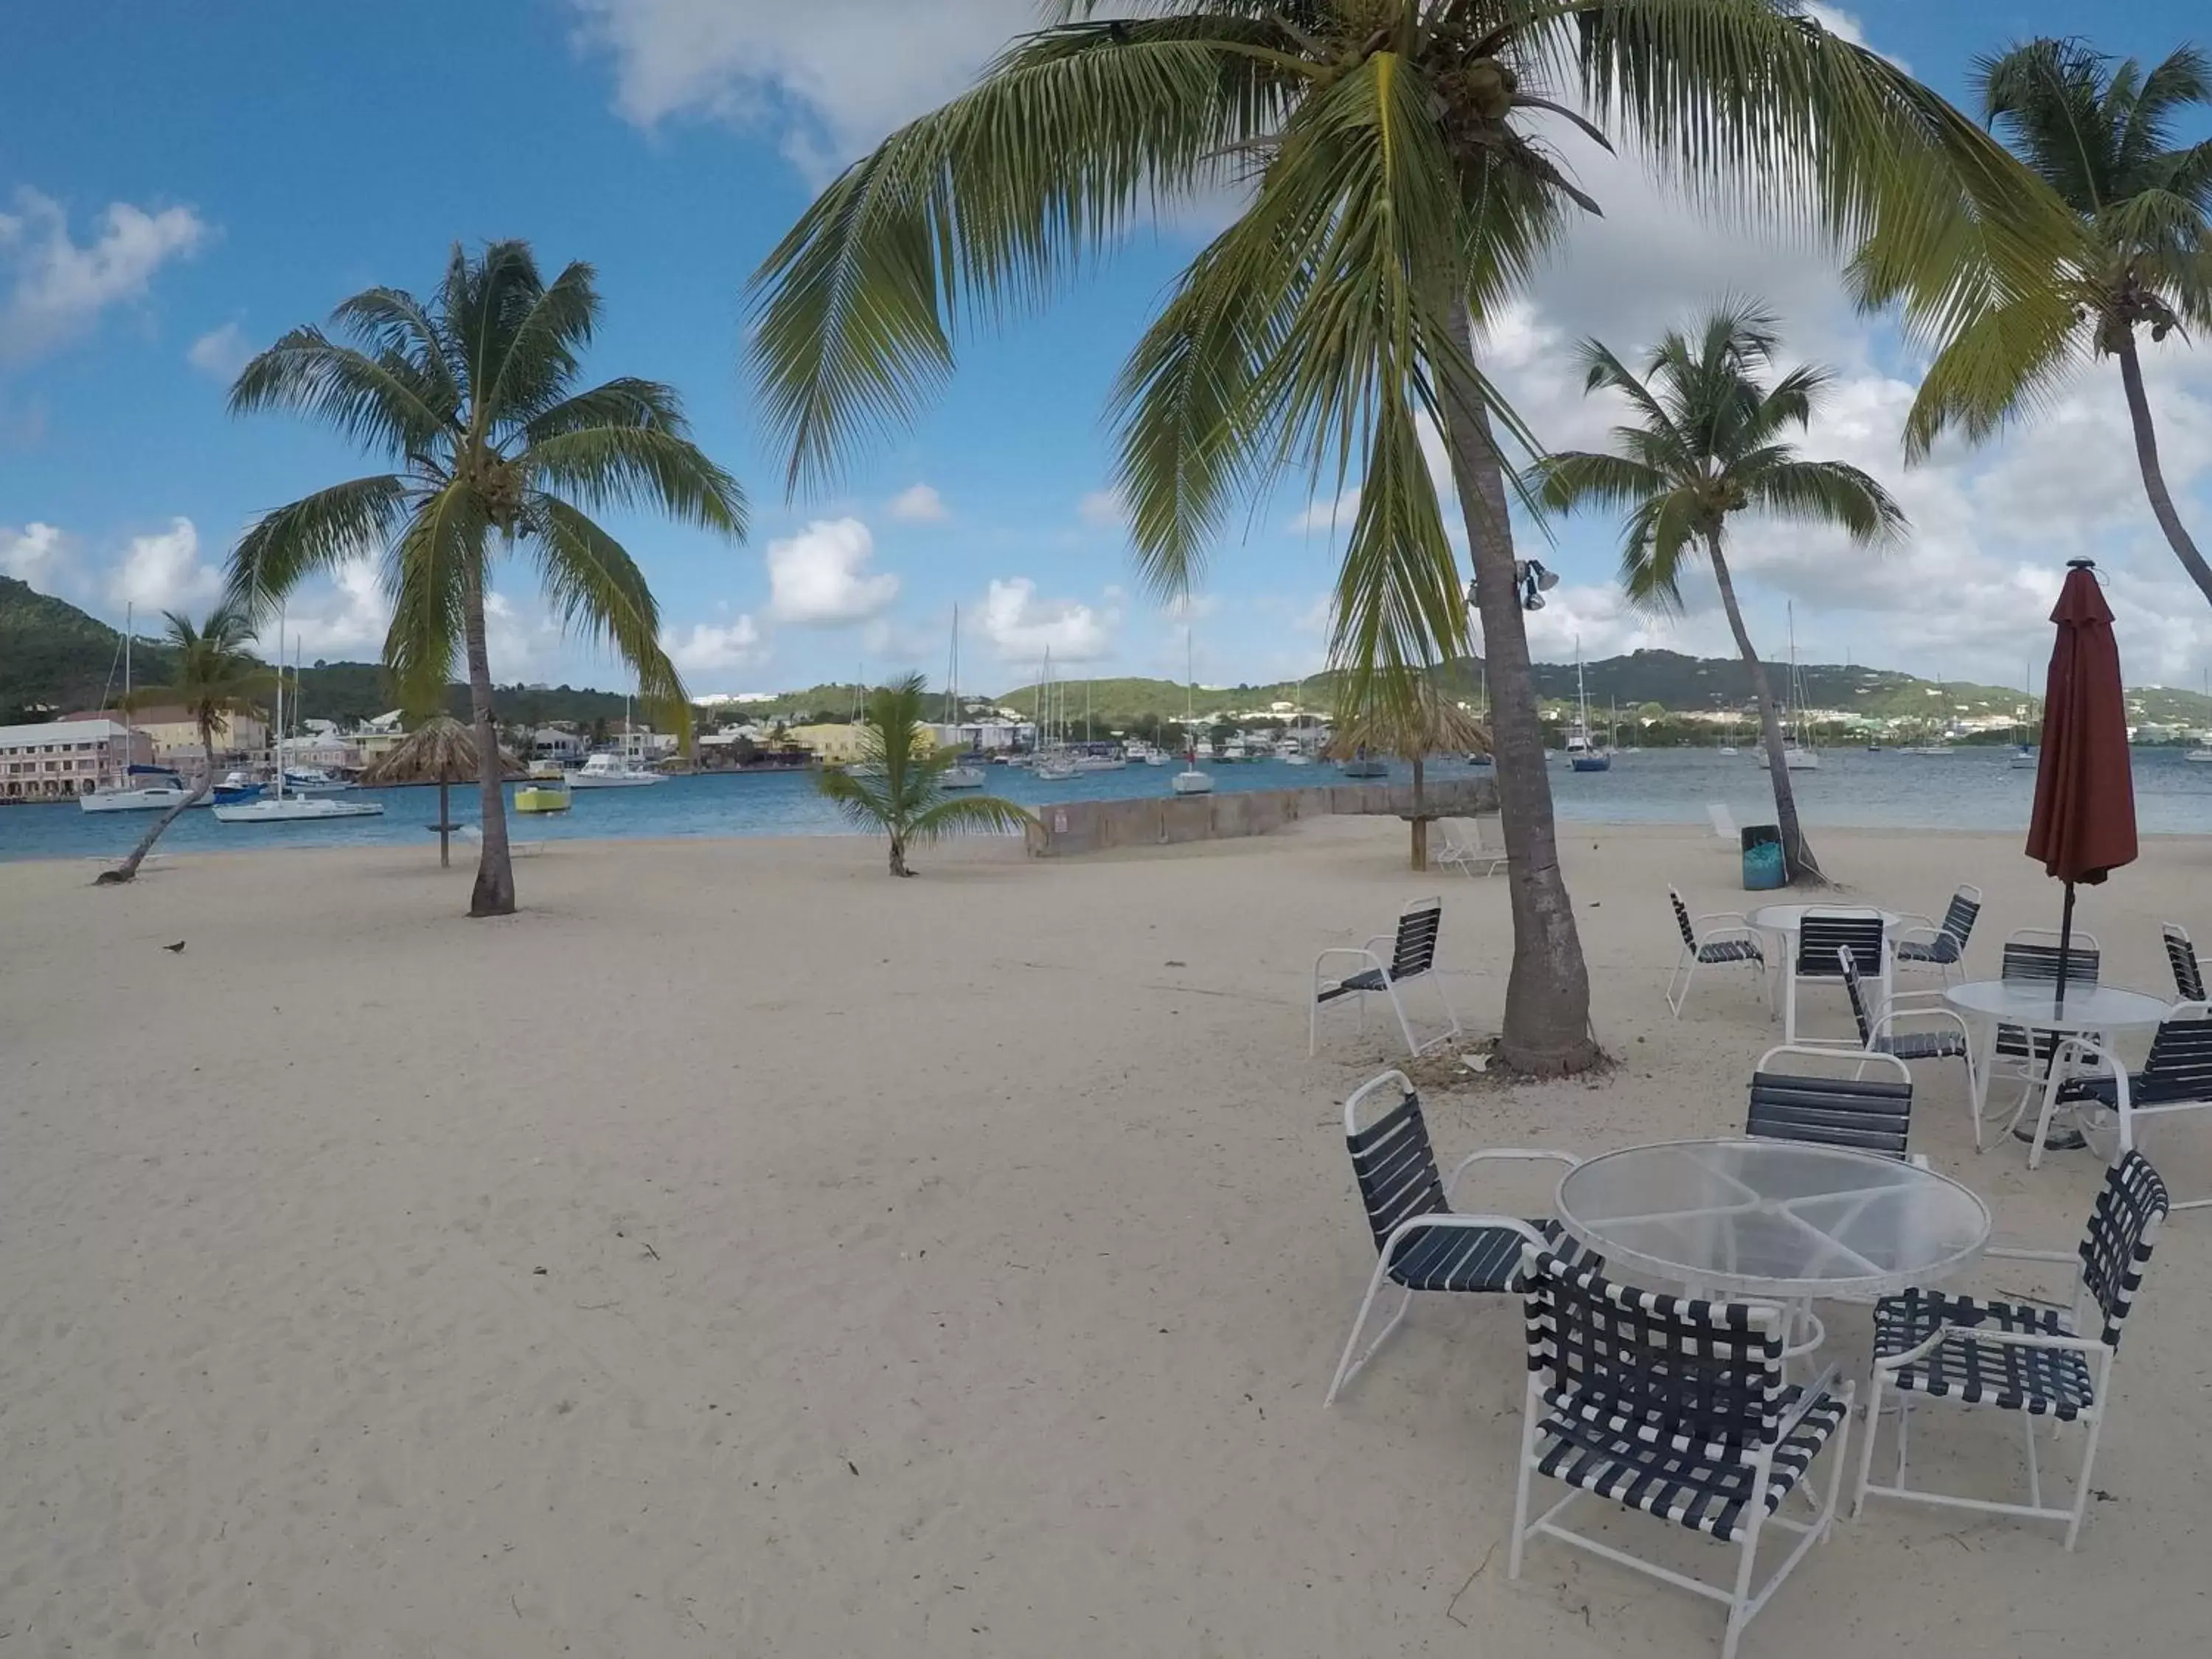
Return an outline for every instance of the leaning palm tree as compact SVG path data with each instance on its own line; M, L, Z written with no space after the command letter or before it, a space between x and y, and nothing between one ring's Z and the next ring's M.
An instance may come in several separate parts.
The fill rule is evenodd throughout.
M1755 696L1788 869L1793 879L1818 883L1824 879L1802 830L1787 767L1784 736L1765 667L1749 635L1723 550L1729 518L1747 510L1840 529L1859 545L1878 545L1894 539L1906 526L1904 513L1881 484L1861 470L1839 462L1803 459L1782 436L1789 428L1806 428L1832 376L1825 368L1801 365L1767 385L1759 377L1772 363L1778 337L1776 317L1756 303L1729 301L1706 317L1693 336L1671 331L1647 356L1641 377L1595 339L1581 344L1587 392L1610 391L1628 403L1632 420L1613 428L1613 453L1558 452L1540 462L1531 475L1547 505L1564 511L1593 504L1626 512L1620 576L1632 602L1666 614L1680 611L1683 568L1702 556L1710 568Z
M260 518L233 551L230 592L257 611L274 605L306 576L364 556L379 556L392 612L384 655L406 707L424 711L440 702L458 658L466 665L478 762L483 844L470 915L509 915L515 906L485 629L492 555L527 550L551 614L593 641L609 644L635 673L641 697L690 734L689 699L660 641L658 606L632 556L585 509L646 507L736 539L744 535L745 501L738 483L692 443L676 392L659 382L623 377L580 392L574 385L600 312L592 268L578 261L545 283L526 243L501 240L472 260L456 245L440 290L427 301L397 289L372 288L341 303L333 318L347 344L310 325L293 330L246 365L230 393L234 413L284 407L322 419L399 468L331 486Z
M259 701L276 689L276 677L243 649L254 633L244 615L228 605L220 605L198 626L178 612L165 612L167 644L176 660L169 684L139 689L127 700L131 708L183 706L195 725L203 750L203 770L188 794L162 811L122 864L99 875L96 884L115 884L133 881L145 857L182 812L204 799L213 787L215 775L214 733L233 716L258 713Z
M1118 474L1142 571L1169 593L1194 583L1240 497L1258 503L1286 469L1316 492L1360 489L1336 590L1331 657L1352 678L1461 654L1473 647L1465 590L1419 438L1426 422L1442 429L1474 558L1474 591L1491 684L1515 935L1500 1046L1508 1066L1547 1073L1592 1065L1588 976L1559 861L1497 430L1527 440L1477 366L1474 324L1523 287L1568 222L1599 207L1553 158L1555 143L1605 147L1618 131L1692 193L1758 209L1847 248L1881 234L1883 275L1921 325L1944 334L1965 325L2073 234L2057 205L1987 133L1886 59L1826 33L1781 0L1055 0L1056 24L1012 44L971 91L902 128L828 187L758 271L750 352L794 490L830 483L862 441L914 417L952 371L956 338L1042 302L1160 208L1241 187L1238 216L1187 268L1122 376Z
M2177 147L2173 130L2192 111L2212 106L2212 58L2191 46L2178 50L2146 73L2132 58L2117 64L2079 41L2039 39L1978 61L1976 78L1987 119L2079 218L2083 235L2076 256L2053 267L2046 288L1991 314L1936 358L1923 384L1907 426L1909 453L1923 458L1944 428L1955 426L1977 442L2039 401L2058 380L2088 358L2116 361L2129 410L2141 477L2154 516L2179 562L2209 601L2212 599L2212 569L2182 523L2163 473L2136 343L2139 328L2158 343L2180 329L2212 327L2212 139Z
M1336 758L1348 758L1364 752L1383 753L1409 761L1412 771L1410 867L1417 872L1428 869L1428 832L1431 818L1425 797L1427 758L1438 752L1489 752L1492 745L1487 728L1437 684L1432 669L1400 668L1385 673L1356 678L1363 688L1363 702L1339 708L1328 752Z
M894 878L913 875L905 860L908 844L924 844L966 829L1006 832L1033 825L1036 819L1024 809L994 795L953 795L943 790L940 779L959 759L954 750L926 748L921 739L923 714L923 678L917 673L867 694L861 720L861 762L855 769L826 768L817 775L817 788L855 828L884 833L889 837L889 871Z

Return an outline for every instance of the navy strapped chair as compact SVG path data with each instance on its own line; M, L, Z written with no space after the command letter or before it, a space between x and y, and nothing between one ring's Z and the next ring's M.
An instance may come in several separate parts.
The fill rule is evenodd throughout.
M1553 1161L1571 1169L1580 1161L1568 1153L1548 1150L1499 1148L1478 1151L1461 1161L1447 1176L1441 1175L1418 1095L1404 1073L1392 1070L1368 1082L1347 1098L1344 1116L1347 1143L1378 1259L1324 1403L1328 1405L1402 1322L1416 1291L1501 1295L1518 1289L1523 1245L1552 1245L1561 1237L1558 1222L1455 1212L1451 1206L1458 1182L1468 1169L1481 1162ZM1387 1279L1403 1291L1397 1310L1364 1352L1357 1347L1374 1301ZM1359 1120L1369 1097L1395 1090L1395 1103L1364 1127Z
M1802 913L1796 954L1784 977L1784 1041L1787 1044L1797 1043L1797 990L1800 981L1841 986L1843 980L1838 951L1848 947L1861 963L1881 978L1887 1003L1889 981L1885 923L1880 912L1863 907L1811 907Z
M1897 969L1936 969L1946 985L1956 975L1963 979L1966 948L1983 903L1982 890L1972 884L1961 884L1954 894L1940 925L1923 915L1909 914L1900 916L1899 926L1893 934L1892 946Z
M1752 1137L1861 1150L1900 1159L1907 1158L1914 1087L1910 1072L1899 1057L1875 1053L1850 1054L1814 1046L1783 1044L1760 1056L1751 1080L1745 1133ZM1846 1078L1774 1068L1777 1059L1784 1057L1828 1065L1855 1064L1859 1075ZM1869 1079L1863 1074L1869 1066L1894 1067L1894 1075Z
M2204 977L2190 934L2178 924L2166 923L2162 927L2164 943L2177 990L2178 1001L2200 1003L2207 1000Z
M1840 952L1841 969L1863 1051L1906 1062L1932 1060L1959 1060L1966 1066L1970 1113L1977 1149L1982 1146L1980 1116L1972 1103L1979 1098L1971 1035L1962 1018L1950 1010L1930 1007L1893 1008L1876 1016L1853 952L1846 946ZM1899 1031L1894 1026L1898 1020L1936 1021L1942 1029L1918 1031Z
M1361 1029L1364 1030L1366 1000L1370 994L1387 998L1413 1058L1459 1036L1462 1027L1434 967L1443 908L1440 896L1411 901L1401 912L1394 933L1374 936L1361 947L1333 947L1319 952L1315 963L1312 1000L1310 1008L1310 1058L1317 1049L1317 1016L1324 1005L1348 997L1356 997ZM1435 988L1449 1021L1446 1029L1424 1042L1418 1040L1398 988L1419 978L1427 978ZM1333 979L1322 971L1333 958L1363 963L1355 972Z
M2060 934L2053 929L2028 928L2016 931L2005 940L2001 958L2001 978L2008 981L2055 983L2058 973ZM2049 1031L2029 1032L2026 1028L2000 1023L1996 1030L1994 1052L1996 1060L2006 1062L2033 1082L2049 1066L2058 1040ZM2101 952L2095 935L2076 929L2066 957L2068 984L2095 986L2100 981Z
M2069 1037L2060 1045L2032 1142L2029 1167L2037 1167L2057 1108L2070 1105L2087 1139L2099 1153L2111 1158L2135 1151L2140 1119L2212 1109L2212 1009L2202 1002L2184 1002L2158 1027L2142 1069L2130 1073L2103 1043L2089 1037ZM2212 1206L2212 1196L2172 1203L2172 1208L2185 1210ZM2086 1072L2072 1069L2081 1063L2103 1069Z
M1740 963L1755 968L1764 979L1765 965L1760 940L1743 912L1716 912L1692 918L1678 889L1669 886L1668 895L1683 946L1667 983L1666 995L1674 1015L1678 1019L1698 967Z
M1842 1468L1854 1391L1835 1366L1806 1388L1788 1386L1784 1373L1785 1311L1774 1304L1683 1298L1608 1282L1591 1263L1577 1264L1532 1246L1525 1258L1528 1378L1508 1574L1519 1578L1526 1540L1542 1534L1723 1603L1729 1609L1721 1656L1733 1659L1742 1632L1809 1548L1830 1533L1843 1478L1831 1479L1815 1518L1802 1521L1778 1512L1832 1439ZM1729 1588L1661 1566L1561 1525L1562 1513L1589 1492L1735 1547L1739 1557ZM1768 1525L1798 1534L1790 1555L1753 1590L1757 1545ZM1532 1476L1557 1480L1573 1490L1535 1519L1528 1518Z
M2111 1392L2111 1376L2123 1330L2170 1201L2163 1180L2140 1154L2130 1151L2109 1168L2080 1246L2075 1252L1990 1249L1988 1258L2077 1263L2080 1269L2071 1311L2040 1303L1989 1301L1916 1287L1876 1303L1874 1367L1854 1508L1856 1516L1869 1493L1979 1511L2067 1522L2066 1548L2074 1548L2092 1489L2091 1477ZM1908 1424L1917 1395L2020 1413L2025 1435L2030 1501L2024 1505L1932 1492L1906 1486ZM2088 1425L2071 1506L2044 1504L2035 1437L2037 1418ZM1899 1396L1898 1464L1894 1482L1880 1486L1870 1481L1875 1433L1885 1389Z

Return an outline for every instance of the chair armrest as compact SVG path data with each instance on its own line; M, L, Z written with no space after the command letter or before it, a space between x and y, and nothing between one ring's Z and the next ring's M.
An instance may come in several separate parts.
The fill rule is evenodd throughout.
M1554 1245L1524 1218L1481 1213L1435 1212L1408 1218L1392 1231L1382 1245L1382 1255L1388 1261L1404 1239L1425 1230L1507 1229L1519 1233L1526 1242L1547 1251Z
M1891 929L1893 934L1904 931L1917 931L1941 932L1939 925L1931 916L1920 913L1895 913L1897 921Z
M1972 1035L1962 1017L1952 1009L1927 1006L1890 1010L1873 1022L1872 1030L1877 1038L1895 1021L1901 1018L1934 1019L1947 1022L1957 1027L1961 1036L1970 1041Z
M1912 1348L1895 1355L1876 1358L1872 1363L1877 1371L1893 1371L1920 1361L1947 1340L1954 1339L1987 1346L2025 1347L2110 1356L2111 1349L2100 1339L2049 1333L2007 1331L1948 1322Z
M1777 1443L1785 1441L1796 1431L1809 1412L1828 1397L1843 1369L1839 1362L1831 1364L1801 1395L1797 1403L1784 1419L1778 1430ZM1841 1397L1848 1406L1852 1392L1847 1384Z
M1388 975L1383 962L1370 950L1364 947L1329 947L1318 953L1315 960L1315 978L1317 987L1321 981L1321 969L1323 963L1334 957L1350 957L1362 959L1375 969Z
M1747 915L1740 911L1723 911L1693 916L1693 925L1710 921L1734 923L1737 931L1753 931Z
M1485 1160L1516 1161L1554 1161L1565 1164L1569 1170L1580 1166L1581 1158L1558 1150L1540 1148L1494 1148L1480 1150L1468 1155L1452 1169L1444 1183L1447 1200L1454 1200L1460 1178L1471 1166Z

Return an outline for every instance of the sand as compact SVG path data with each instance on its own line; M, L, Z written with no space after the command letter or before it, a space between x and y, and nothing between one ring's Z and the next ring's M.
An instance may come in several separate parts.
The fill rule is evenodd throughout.
M179 858L127 891L92 891L87 864L0 865L0 1651L11 1655L1208 1655L1700 1656L1718 1650L1717 1608L1540 1541L1517 1584L1504 1571L1523 1370L1517 1305L1429 1299L1338 1406L1320 1401L1373 1259L1340 1132L1340 1102L1391 1054L1341 1019L1309 1061L1303 995L1314 951L1383 929L1407 896L1446 893L1443 959L1474 1027L1494 1024L1504 989L1504 884L1407 873L1397 823L1328 820L1268 841L1046 865L990 842L924 852L903 884L864 840L561 845L518 867L525 914L489 924L461 917L469 875L413 848ZM1745 1655L2033 1655L2194 1648L2206 1623L2212 1219L2170 1226L2130 1333L2080 1553L2063 1554L2057 1529L1889 1504L1838 1528L1752 1628ZM1775 1034L1748 975L1702 982L1679 1024L1660 995L1676 946L1662 894L1673 878L1698 910L1742 905L1729 853L1687 830L1580 830L1565 845L1614 1076L1432 1102L1442 1151L1534 1142L1582 1151L1741 1127L1743 1079ZM1872 899L1935 911L1960 878L1990 890L1978 962L2008 928L2055 919L2058 896L2008 837L1826 834L1829 866ZM1976 1158L1950 1067L1923 1084L1915 1142L1989 1199L2008 1237L2070 1245L2099 1174L2078 1154L2029 1176L2012 1147ZM2116 983L2165 988L2155 922L2170 915L2212 942L2212 848L2172 842L2081 902ZM1958 1413L1925 1437L1932 1469L2000 1497L2021 1468L2008 1425ZM2212 1121L2148 1142L2179 1190L2212 1192ZM1725 1553L1627 1519L1607 1534L1713 1572ZM1837 1351L1863 1353L1864 1312L1839 1311ZM1484 1197L1540 1212L1548 1178Z

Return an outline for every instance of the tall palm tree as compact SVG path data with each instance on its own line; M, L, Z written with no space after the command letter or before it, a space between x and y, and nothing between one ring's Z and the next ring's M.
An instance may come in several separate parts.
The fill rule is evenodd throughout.
M919 738L923 718L924 678L917 673L868 694L862 714L862 761L857 769L826 768L817 775L817 787L856 828L883 832L889 837L889 872L894 878L912 876L904 855L909 844L924 844L965 829L1012 831L1036 822L1027 810L994 795L953 795L944 790L940 780L960 758L954 749L926 749Z
M125 884L133 880L146 856L181 813L204 799L213 787L215 774L214 733L233 716L258 713L258 702L276 687L276 677L243 649L254 633L244 614L228 605L218 606L198 626L179 612L165 612L167 641L175 659L173 676L168 684L137 689L127 701L132 708L183 706L194 723L203 750L203 771L188 795L162 811L123 863L97 877L97 884Z
M1882 486L1862 470L1839 462L1803 459L1782 436L1788 428L1807 429L1832 372L1802 365L1765 385L1759 375L1772 364L1778 340L1777 318L1755 302L1728 301L1708 315L1692 337L1674 330L1648 355L1641 377L1595 338L1580 344L1587 392L1610 391L1627 402L1633 419L1613 428L1613 453L1559 452L1538 462L1532 477L1547 505L1564 511L1594 504L1626 512L1620 578L1632 603L1666 613L1680 610L1682 571L1702 556L1709 567L1755 694L1787 866L1794 880L1824 880L1802 828L1785 760L1784 735L1764 663L1747 631L1723 548L1729 519L1747 510L1841 529L1858 544L1880 545L1903 533L1906 517Z
M2137 348L2137 330L2147 327L2154 343L2185 327L2212 328L2212 139L2177 148L2172 131L2191 110L2212 105L2212 58L2186 45L2146 73L2132 58L2117 64L2078 40L2038 39L1978 61L1975 78L1987 120L2079 218L2082 237L2074 257L2052 267L2045 289L1994 312L1935 360L1908 422L1909 453L1923 457L1944 428L1955 425L1977 441L2028 408L2085 358L2116 360L2127 403L2141 475L2154 516L2179 561L2208 599L2212 601L2212 569L2183 525L2163 475Z
M641 697L690 738L689 699L659 641L658 605L629 553L584 509L644 507L738 540L744 535L746 505L740 486L691 442L677 392L665 384L626 377L578 392L579 356L592 337L601 308L592 266L575 261L545 283L526 242L494 241L473 260L456 244L440 289L426 301L398 289L371 288L343 301L332 314L343 342L311 325L293 330L245 367L229 396L234 413L284 407L322 419L398 468L333 485L261 517L234 549L228 573L232 596L258 611L273 605L307 574L376 554L393 611L384 653L405 705L421 713L440 702L458 656L465 659L478 760L483 845L470 915L509 915L515 906L484 621L493 553L529 552L549 609L563 624L613 648L635 674Z
M1194 582L1237 497L1259 500L1286 468L1316 490L1361 488L1335 595L1332 659L1353 680L1463 653L1473 646L1460 572L1419 438L1425 422L1442 428L1473 556L1474 592L1489 671L1516 938L1500 1043L1509 1066L1552 1073L1594 1064L1587 972L1559 865L1509 520L1511 492L1497 434L1528 439L1477 367L1473 324L1522 287L1571 217L1600 208L1553 158L1554 143L1609 146L1607 131L1568 106L1597 112L1675 180L1852 247L1880 235L1882 278L1919 326L1944 334L1966 324L2072 235L2058 207L1986 132L1885 59L1826 33L1781 0L1161 0L1136 3L1056 0L1054 25L1014 42L969 93L896 132L826 189L758 271L751 354L796 490L830 481L864 440L914 416L952 371L956 337L1042 302L1160 206L1242 185L1237 217L1190 263L1127 366L1118 391L1119 475L1143 572L1169 593Z

